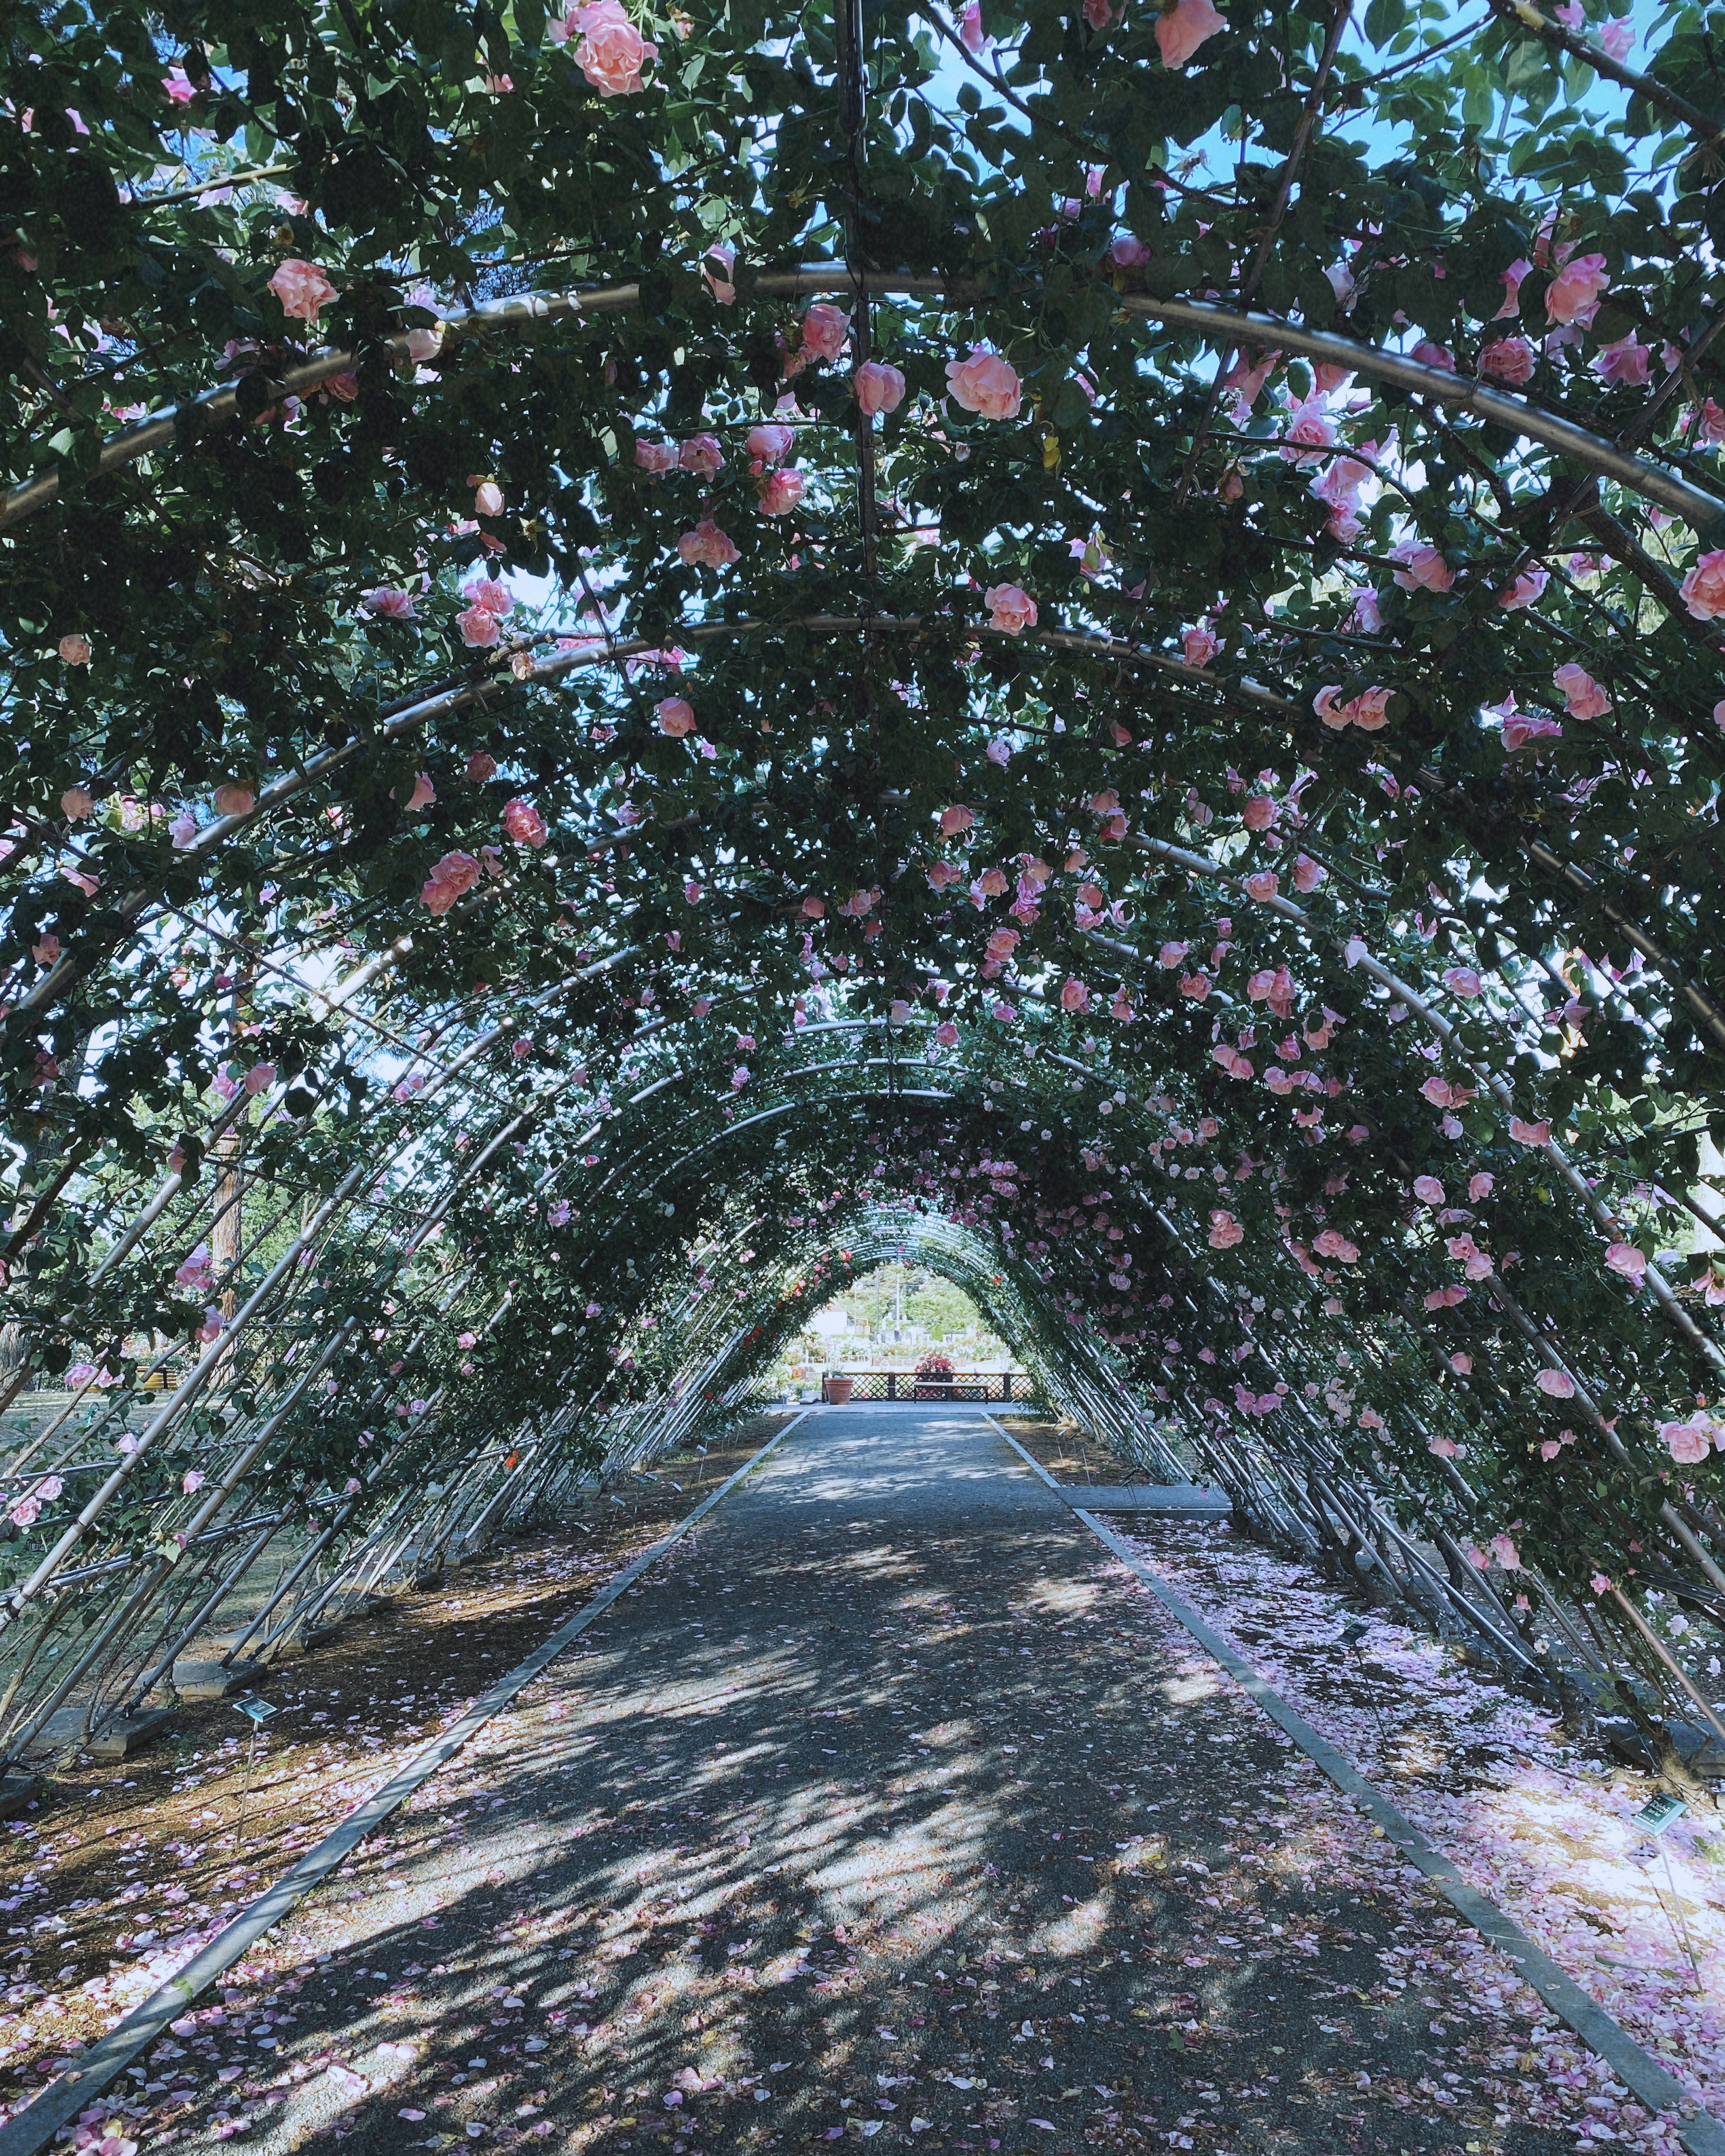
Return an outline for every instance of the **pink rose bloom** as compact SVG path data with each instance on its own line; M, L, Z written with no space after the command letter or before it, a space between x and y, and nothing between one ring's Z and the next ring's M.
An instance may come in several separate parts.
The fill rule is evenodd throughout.
M852 382L859 408L865 415L873 416L896 410L903 400L906 386L902 371L887 363L870 361L856 368Z
M736 247L728 242L716 242L709 247L703 259L701 275L716 302L726 305L734 304L736 295L734 284L730 280L736 260Z
M255 797L252 788L242 783L234 782L223 784L214 790L212 798L214 812L219 816L243 817L252 813L255 805Z
M966 49L974 55L980 55L987 48L988 41L981 27L979 0L967 0L959 24L960 38Z
M1666 1445L1675 1460L1682 1465L1697 1465L1707 1458L1711 1449L1710 1440L1706 1430L1692 1423L1669 1422L1659 1425L1658 1436Z
M515 602L508 587L499 578L480 577L464 588L463 595L473 605L501 618L507 616L512 610Z
M749 1081L751 1074L747 1065L738 1065L732 1071L730 1082L732 1091L741 1091Z
M1411 356L1415 361L1453 374L1456 372L1456 363L1454 357L1448 348L1429 340L1423 340L1414 347Z
M1271 796L1255 795L1248 798L1242 809L1242 822L1247 829L1255 832L1266 831L1276 819L1280 805Z
M1153 249L1132 234L1119 234L1114 239L1108 251L1108 257L1119 270L1128 270L1142 266L1153 258Z
M1211 991L1213 983L1204 973L1199 972L1182 976L1178 984L1180 993L1189 999L1199 1001L1205 999Z
M501 632L498 617L491 609L476 603L456 616L456 626L465 644L470 648L493 647L499 640Z
M967 831L973 827L976 820L974 812L966 805L955 804L942 810L939 820L939 828L943 835L952 835Z
M1230 1212L1218 1209L1210 1213L1210 1226L1207 1240L1210 1248L1219 1250L1234 1247L1244 1240L1245 1229Z
M1303 894L1308 893L1318 887L1326 879L1327 872L1322 865L1301 852L1297 856L1292 878L1295 889Z
M948 1048L957 1045L959 1036L958 1029L955 1023L949 1019L942 1022L936 1027L934 1039L940 1046Z
M1313 699L1314 711L1327 726L1338 732L1351 724L1368 732L1379 731L1386 723L1387 704L1392 691L1379 686L1363 690L1345 703L1338 702L1339 689L1327 686Z
M706 476L716 475L723 468L725 459L717 439L710 434L700 434L682 443L676 451L677 465L683 470Z
M1444 1187L1439 1179L1428 1174L1416 1178L1413 1185L1414 1194L1427 1205L1440 1206L1445 1203Z
M568 27L579 31L581 40L575 56L588 82L604 97L638 94L643 88L640 69L647 60L657 59L658 47L641 38L617 0L590 0L590 4L573 8L567 19Z
M1602 30L1600 42L1607 55L1613 59L1622 61L1635 43L1635 33L1627 18L1615 18L1608 22Z
M1625 337L1603 346L1594 361L1594 371L1607 382L1616 386L1644 386L1649 379L1651 350L1641 345L1632 331Z
M55 963L60 954L62 947L58 936L49 932L32 947L32 957L38 964L44 968L50 968Z
M269 1090L275 1083L276 1071L274 1063L263 1062L251 1066L245 1074L243 1081L244 1089L249 1096L254 1096Z
M506 803L502 812L502 825L508 837L517 843L537 848L544 844L547 835L547 828L540 814L531 803L523 798L516 797Z
M1506 753L1514 753L1530 745L1546 739L1562 739L1563 729L1560 722L1536 715L1516 713L1506 718L1502 735L1502 742Z
M637 439L634 446L634 461L637 466L656 476L677 467L679 454L676 446L668 443L656 443Z
M182 67L175 66L162 80L162 88L171 103L180 107L189 105L198 92Z
M480 881L480 870L478 861L465 852L454 851L439 859L422 889L421 901L434 916L445 914L462 895Z
M1312 1248L1316 1255L1345 1264L1356 1264L1359 1256L1358 1248L1334 1229L1327 1229L1314 1239Z
M824 901L818 896L813 895L805 897L802 902L800 911L804 918L818 920L824 917L826 909Z
M1442 975L1443 984L1453 993L1464 998L1476 998L1482 993L1482 984L1481 978L1476 970L1468 967L1457 966L1446 968Z
M476 783L486 783L495 775L498 767L495 759L486 752L480 750L473 752L466 761L465 772L470 780Z
M1569 716L1583 720L1602 716L1612 709L1611 700L1601 685L1593 679L1579 663L1570 662L1555 670L1552 680L1564 696Z
M79 784L68 788L62 795L60 803L62 814L70 822L80 821L89 817L95 810L95 798L85 786Z
M787 425L764 424L752 427L745 439L745 449L757 468L770 469L781 464L791 450L794 441L793 430Z
M1590 320L1599 296L1611 284L1604 254L1591 254L1574 257L1558 270L1544 295L1548 318L1552 323L1564 324Z
M381 586L365 592L362 596L362 604L375 617L401 619L412 619L414 614L414 598L409 593L395 588Z
M1478 365L1480 374L1515 386L1523 386L1531 377L1534 366L1534 352L1526 340L1518 336L1509 336L1493 341L1481 348Z
M1173 8L1159 14L1154 25L1157 41L1163 64L1171 69L1181 69L1206 40L1228 26L1209 0L1177 0Z
M1680 593L1688 612L1697 619L1710 619L1725 613L1725 550L1717 550L1702 556L1683 581Z
M1220 648L1219 640L1207 625L1201 624L1182 630L1183 656L1188 665L1200 667L1208 666Z
M168 827L172 845L177 851L188 849L197 836L198 828L195 816L188 810L182 809L172 819Z
M1543 1395L1554 1399L1568 1399L1575 1397L1576 1388L1573 1378L1564 1371L1543 1368L1535 1377L1535 1386Z
M475 516L495 518L502 515L505 506L504 496L497 483L491 480L481 480L475 484L474 510Z
M1511 586L1499 595L1499 604L1505 611L1522 610L1532 604L1542 595L1548 582L1548 572L1542 568L1530 567L1521 571Z
M1526 259L1518 259L1500 274L1505 293L1504 300L1492 318L1496 320L1512 319L1519 313L1519 287L1532 265Z
M421 772L417 777L413 788L404 807L404 813L410 814L434 802L436 798L434 786L428 773Z
M700 518L693 530L682 534L678 540L679 556L685 564L721 567L734 562L739 558L739 551L732 539L718 527L711 516Z
M931 888L939 892L964 880L964 871L952 864L937 860L927 870L927 880Z
M1279 879L1274 871L1264 870L1250 875L1245 879L1244 887L1247 894L1256 902L1266 903L1277 896L1279 889Z
M1039 617L1035 602L1018 586L1004 583L988 588L983 597L990 610L990 626L1014 637L1020 634L1026 627L1035 625Z
M1285 446L1280 454L1307 465L1319 460L1314 454L1301 454L1302 451L1314 452L1329 448L1335 443L1335 427L1317 397L1291 409L1282 438Z
M947 362L946 371L950 396L962 408L993 421L1016 418L1020 407L1020 383L1015 371L1005 360L978 346L964 359Z
M65 664L74 665L88 665L91 654L91 645L82 634L74 633L62 637L57 644L58 655Z
M1517 1116L1512 1116L1509 1126L1509 1134L1514 1142L1530 1147L1543 1146L1550 1141L1551 1125L1548 1118L1531 1122Z
M1440 593L1450 591L1455 578L1440 551L1434 547L1409 542L1395 550L1394 557L1405 565L1394 572L1394 582L1404 591L1424 588Z
M1725 411L1712 398L1708 398L1699 409L1690 413L1690 422L1695 429L1695 439L1698 443L1714 447L1725 441Z
M799 326L798 347L787 354L783 369L788 378L793 378L813 363L835 360L849 334L849 320L841 310L827 302L817 302L807 311Z
M788 513L801 500L806 484L803 475L798 471L780 470L764 475L759 485L759 505L762 515L778 516Z
M656 706L657 722L661 732L674 739L685 737L694 731L696 718L691 706L683 698L671 697L661 701Z
M1470 1203L1476 1203L1491 1194L1494 1186L1495 1178L1490 1172L1480 1172L1471 1176L1468 1187L1468 1197Z
M1076 977L1070 977L1062 984L1060 1000L1062 1010L1070 1014L1082 1013L1089 1007L1090 993L1086 983Z
M999 737L989 740L985 750L985 756L988 761L998 767L1004 767L1009 762L1012 753L1012 744Z
M1615 1241L1606 1249L1605 1260L1606 1266L1637 1286L1643 1285L1648 1261L1645 1254L1637 1247L1621 1241Z
M318 264L293 257L280 264L267 286L276 295L285 314L290 318L315 321L322 307L337 296L336 290Z

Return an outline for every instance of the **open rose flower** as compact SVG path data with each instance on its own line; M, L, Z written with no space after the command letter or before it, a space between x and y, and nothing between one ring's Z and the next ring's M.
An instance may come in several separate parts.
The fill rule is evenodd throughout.
M1725 613L1725 548L1703 554L1683 580L1680 593L1687 610L1695 619L1711 619Z
M720 567L730 565L740 558L739 549L709 515L699 519L694 529L681 534L677 543L680 560L690 565Z
M696 719L692 706L683 698L671 697L661 701L656 706L657 723L661 732L674 738L683 738L694 731Z
M703 433L691 437L679 446L676 454L677 465L683 470L704 476L716 475L722 469L726 461L717 439L710 434Z
M634 443L634 459L636 466L656 476L677 468L679 454L677 446L668 443L655 442L638 438Z
M69 823L85 819L95 812L95 799L89 789L81 784L76 784L65 790L61 798L60 806L62 814Z
M751 428L745 438L745 449L756 470L770 470L782 464L793 448L795 437L791 427L777 424L761 424Z
M1542 1368L1535 1378L1536 1389L1548 1398L1567 1399L1575 1397L1576 1387L1574 1380L1568 1373L1558 1369Z
M1001 583L985 591L984 600L990 610L990 626L1014 637L1020 634L1026 627L1036 625L1038 612L1035 602L1017 585Z
M1210 1225L1207 1240L1209 1247L1219 1250L1235 1247L1244 1240L1245 1229L1230 1212L1218 1208L1209 1214Z
M785 515L794 509L802 498L806 484L803 475L798 471L779 470L763 475L758 483L759 505L762 515L772 516Z
M1209 0L1175 0L1173 7L1166 7L1156 19L1155 32L1159 52L1164 64L1171 69L1182 69L1201 45L1214 34L1227 28L1227 23Z
M856 368L852 382L859 408L865 415L873 416L896 410L905 396L906 385L903 373L896 367L884 362L870 361Z
M786 356L784 370L787 377L793 379L809 366L817 362L830 362L837 358L849 336L849 319L840 309L826 302L817 302L807 310L799 326L798 346Z
M1644 1284L1648 1261L1645 1254L1637 1247L1621 1241L1615 1241L1606 1249L1605 1261L1607 1267L1637 1287Z
M1659 1425L1658 1436L1676 1461L1682 1465L1697 1465L1707 1457L1711 1446L1708 1433L1703 1426L1692 1422L1668 1422Z
M1544 300L1548 321L1558 325L1590 321L1600 295L1610 285L1604 254L1590 254L1574 257L1559 269L1548 285Z
M282 262L269 281L268 288L275 295L284 311L290 318L315 322L321 309L337 296L336 290L319 264L297 258L290 258Z
M658 56L658 46L642 38L618 0L590 0L590 4L572 8L562 26L564 38L578 32L580 41L574 56L588 83L604 98L639 94L643 89L641 67Z
M989 420L1015 418L1020 408L1020 382L1015 371L1004 359L977 346L966 359L948 362L946 370L949 393L955 403Z
M543 819L531 803L517 796L506 803L502 813L502 824L506 834L514 841L536 848L544 844L547 834Z
M211 798L216 815L243 817L251 814L256 805L254 788L242 782L231 782L216 788Z
M1374 687L1362 691L1344 702L1339 701L1341 692L1337 687L1326 687L1313 700L1313 710L1326 726L1339 732L1351 724L1368 732L1379 731L1386 723L1388 700L1393 692L1385 687Z
M1517 336L1495 340L1481 348L1478 362L1480 374L1515 386L1523 386L1531 377L1534 366L1534 352L1526 340Z
M88 665L91 655L91 647L87 639L80 634L72 633L59 638L57 647L58 655L65 664L81 666Z
M1569 716L1579 719L1590 719L1604 716L1612 709L1612 701L1602 685L1578 663L1571 661L1554 670L1553 678L1554 685L1563 694Z
M1438 547L1409 542L1395 550L1394 558L1403 565L1394 572L1394 582L1404 591L1423 588L1439 593L1449 592L1455 582L1455 574Z
M480 875L480 863L471 855L455 850L441 857L422 887L421 901L434 916L447 913L458 899L478 883Z
M1070 1014L1081 1013L1088 1009L1091 992L1082 980L1074 977L1066 979L1062 985L1060 998L1061 1009Z

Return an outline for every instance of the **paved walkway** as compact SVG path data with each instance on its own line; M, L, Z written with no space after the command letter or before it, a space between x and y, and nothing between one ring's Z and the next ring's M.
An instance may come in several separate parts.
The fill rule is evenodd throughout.
M819 1412L503 1720L485 1753L429 1787L397 1837L365 1856L331 1916L346 1943L232 2020L182 2029L184 2076L203 2063L177 2146L213 2148L230 2131L209 2106L251 2116L250 2143L284 2150L331 2133L383 2149L537 2138L554 2151L797 2149L862 2139L946 2150L1185 2148L1236 2152L1498 2151L1553 2156L1572 2136L1522 2121L1532 2001L1194 1650L973 1409L856 1406Z

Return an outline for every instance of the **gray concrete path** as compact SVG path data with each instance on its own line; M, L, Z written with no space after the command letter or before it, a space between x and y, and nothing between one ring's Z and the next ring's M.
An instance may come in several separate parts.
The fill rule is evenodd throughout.
M330 1958L246 2000L245 2030L202 2022L182 2046L203 2088L179 2145L211 2148L238 2128L273 2150L333 2136L386 2149L526 2138L558 2151L810 2149L840 2141L961 2150L1184 2148L1231 2152L1502 2151L1538 2156L1571 2148L1526 2082L1527 1995L1165 1620L973 1409L854 1405L819 1412L496 1727L489 1753L427 1789L398 1838L367 1856L326 1919Z

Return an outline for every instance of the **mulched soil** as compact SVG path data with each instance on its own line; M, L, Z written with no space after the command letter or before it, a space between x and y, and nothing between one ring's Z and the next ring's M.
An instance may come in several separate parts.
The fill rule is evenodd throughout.
M951 2150L1192 2148L1238 2156L1363 2156L1441 2150L1537 2156L1617 2140L1673 2150L1542 2017L1537 2001L1224 1679L1119 1566L974 1419L889 1409L835 1410L804 1427L377 1839L166 2041L81 2129L88 2143L198 2149L241 2134L273 2153L332 2138L376 2152L545 2139L567 2151L809 2149L861 2138ZM304 1727L271 1758L308 1786L246 1859L261 1885L309 1837L380 1778L408 1724L385 1719L404 1686L422 1737L427 1691L454 1679L463 1698L506 1667L696 1494L686 1486L654 1518L617 1522L603 1553L547 1538L465 1570L423 1604L438 1614L383 1663L395 1615L292 1670L296 1685L370 1712L324 1769ZM148 1833L156 1910L187 1826L160 1824L162 1802L214 1810L237 1793L233 1769L180 1795L117 1768L112 1813L47 1815L33 1856L59 1907L113 1886L110 1825ZM73 2014L50 2023L33 2001L28 2052L51 2065ZM239 1881L232 1851L198 1879L204 1904ZM359 1772L367 1727L383 1746Z

